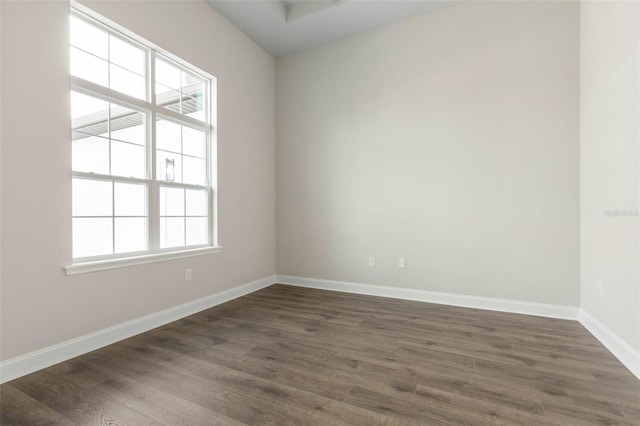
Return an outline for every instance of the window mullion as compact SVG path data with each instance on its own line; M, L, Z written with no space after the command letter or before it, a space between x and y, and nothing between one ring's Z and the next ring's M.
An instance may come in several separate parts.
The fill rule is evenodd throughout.
M155 105L152 106L153 110L174 122L181 124L185 124L195 128L208 131L211 128L209 123L204 122L195 118L184 115L163 107Z
M145 184L149 183L149 179L145 179L130 177L114 175L107 175L90 172L72 171L72 177L77 178L98 180L119 182L124 183L130 183Z
M112 246L112 250L111 254L115 254L116 252L115 236L116 232L115 221L115 181L111 178L111 200L112 214L111 221L112 223L111 228ZM109 102L107 115L108 119L107 124L107 132L109 148L109 174L112 174L113 166L112 156L113 152L112 141L111 137L112 127L112 113L111 102Z
M75 76L71 76L71 87L72 89L91 96L94 96L106 101L114 100L128 107L133 107L134 109L146 111L151 110L153 106L151 103L114 90L109 88Z
M206 163L207 207L207 229L208 233L207 238L209 245L214 243L216 229L215 231L214 227L215 222L214 215L214 211L215 209L213 203L215 199L212 189L214 180L213 176L212 157L212 132L208 131L206 135L206 150L205 154L207 159Z
M149 248L151 252L157 252L160 246L159 236L160 232L159 207L159 186L157 181L155 178L155 150L153 147L154 143L152 141L151 153L151 164L152 162L151 170L152 176L148 190L149 227ZM155 133L155 126L152 124L152 133ZM151 113L152 120L155 120L155 114ZM155 138L152 135L152 140Z
M112 254L116 254L116 233L115 212L115 181L111 180L112 188L112 192L111 190L112 200L112 250Z
M151 252L158 252L160 244L159 233L160 228L159 211L159 187L157 181L152 180L148 189L149 216L149 248Z
M208 201L207 205L208 209L208 240L210 245L217 245L218 241L217 216L217 167L213 166L217 164L217 134L215 130L214 124L216 120L213 116L214 111L217 112L217 106L213 108L213 101L215 98L213 95L214 86L212 82L208 80L206 88L206 101L207 115L209 126L207 133L206 155L207 159L207 171Z
M157 252L160 247L159 189L160 188L156 179L157 174L156 165L156 123L157 119L155 107L150 111L150 123L148 124L149 146L149 159L150 165L149 169L150 175L149 177L151 182L148 192L149 226L149 248L151 252ZM155 84L155 52L151 51L149 56L148 67L148 74L149 78L148 87L150 94L151 105L154 106L156 101Z

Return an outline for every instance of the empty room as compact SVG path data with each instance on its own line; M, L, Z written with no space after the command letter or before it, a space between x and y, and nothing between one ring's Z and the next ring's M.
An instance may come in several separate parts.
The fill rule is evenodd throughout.
M0 0L0 425L18 425L640 425L640 1L174 0L31 1Z

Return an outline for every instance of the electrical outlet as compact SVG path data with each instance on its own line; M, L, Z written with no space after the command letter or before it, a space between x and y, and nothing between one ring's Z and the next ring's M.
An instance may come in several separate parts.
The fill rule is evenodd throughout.
M406 268L406 262L405 258L399 258L398 263L398 267L401 268Z
M190 268L186 268L184 272L185 281L189 281L192 280L192 269Z
M375 267L376 265L376 258L374 257L369 257L369 263L368 261L369 267Z

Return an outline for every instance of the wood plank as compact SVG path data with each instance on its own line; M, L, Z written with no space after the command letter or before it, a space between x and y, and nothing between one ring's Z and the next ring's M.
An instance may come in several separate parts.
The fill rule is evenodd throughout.
M0 424L4 426L28 426L73 425L72 421L38 400L22 392L10 384L3 384L1 387L0 402Z

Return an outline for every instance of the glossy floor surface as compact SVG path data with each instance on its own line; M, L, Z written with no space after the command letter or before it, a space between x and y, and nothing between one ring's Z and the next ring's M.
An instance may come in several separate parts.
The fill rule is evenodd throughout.
M276 285L132 338L1 385L1 425L240 425L244 424L275 425L498 425L640 425L640 381L621 365L589 332L576 322Z

